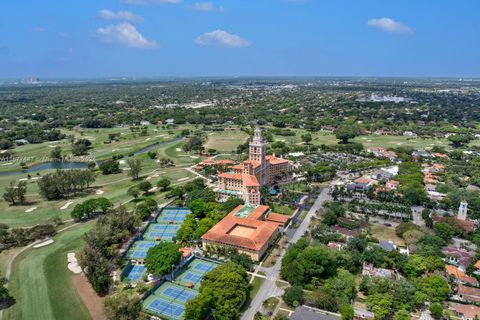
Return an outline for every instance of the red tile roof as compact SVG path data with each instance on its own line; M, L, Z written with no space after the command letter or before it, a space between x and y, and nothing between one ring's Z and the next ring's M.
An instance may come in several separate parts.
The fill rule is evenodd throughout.
M480 307L472 305L459 304L455 304L454 307L456 313L462 314L465 319L473 319L477 316L478 317L480 317Z
M458 295L462 296L464 300L474 302L480 302L480 289L471 287L468 287L461 284L459 284L458 287Z
M468 276L467 274L458 268L452 265L445 265L445 269L447 274L454 277L459 280L472 285L478 285L478 282L476 278Z
M269 155L265 157L268 162L273 165L285 163L290 162L287 159L279 158L275 156L271 155Z
M260 250L266 245L277 231L279 227L285 224L268 220L261 220L269 210L269 206L258 206L249 213L248 217L243 218L235 215L239 210L243 208L243 204L237 207L206 233L202 237L202 239L240 247L256 251ZM231 234L231 231L237 227L243 227L253 229L252 233L247 237ZM278 218L275 214L273 218ZM267 215L271 216L272 212Z

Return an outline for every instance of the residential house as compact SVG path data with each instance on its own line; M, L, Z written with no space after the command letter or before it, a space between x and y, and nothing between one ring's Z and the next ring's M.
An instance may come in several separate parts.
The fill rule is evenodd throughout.
M398 276L397 272L394 270L387 269L383 268L375 268L373 264L365 263L363 265L362 271L362 275L372 277L378 277L389 278L393 280L396 280Z
M478 288L470 287L460 284L459 284L457 288L457 294L453 297L455 298L465 302L474 303L480 303L480 289Z
M453 308L456 315L460 317L461 317L462 320L470 320L479 319L480 317L480 307L474 305L460 304L456 304L453 304Z
M454 278L456 283L467 284L473 286L478 286L478 282L476 278L474 277L469 276L462 270L452 265L445 265L445 269L446 273L449 277Z
M475 255L475 252L466 250L466 249L459 248L452 246L448 246L444 248L443 247L442 252L447 256L444 260L448 263L456 266L464 272L470 264Z
M398 248L397 247L393 241L389 240L379 240L379 246L384 250L388 252L394 251Z
M385 186L387 190L394 191L392 190L397 190L398 186L399 186L400 182L396 180L390 180L388 181L387 181Z
M347 189L351 191L358 192L366 192L374 185L374 181L370 179L366 178L359 178L355 180L347 185Z

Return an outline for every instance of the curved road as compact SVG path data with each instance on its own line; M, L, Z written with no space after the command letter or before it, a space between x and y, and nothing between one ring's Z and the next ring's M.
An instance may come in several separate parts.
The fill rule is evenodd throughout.
M241 320L253 320L255 313L261 309L263 301L271 297L279 296L283 294L283 289L277 287L276 282L279 277L281 265L281 261L286 251L287 250L282 250L279 258L275 264L269 268L261 268L262 271L265 272L266 276L265 280L254 298L250 304L249 308L243 313ZM287 244L292 244L298 241L305 233L308 229L312 218L315 214L323 205L326 200L330 200L330 196L328 194L328 187L325 187L321 192L306 216L290 238Z

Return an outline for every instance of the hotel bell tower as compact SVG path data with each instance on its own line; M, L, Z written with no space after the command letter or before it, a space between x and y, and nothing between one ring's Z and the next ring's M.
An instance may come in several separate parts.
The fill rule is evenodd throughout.
M262 132L260 128L256 127L254 131L254 136L252 142L250 142L249 147L249 160L257 161L261 164L262 168L265 162L266 148L266 144L263 140L262 136Z

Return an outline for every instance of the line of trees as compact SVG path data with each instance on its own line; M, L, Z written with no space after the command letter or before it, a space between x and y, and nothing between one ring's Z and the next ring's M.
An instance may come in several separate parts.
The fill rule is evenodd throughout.
M74 196L88 188L95 180L94 173L89 170L75 169L69 170L59 170L45 175L38 181L39 191L42 197L48 200L56 200L71 196Z
M131 236L136 229L136 225L133 213L128 211L123 206L118 208L109 210L107 214L99 219L96 224L94 229L85 234L84 239L86 244L80 252L78 257L79 263L83 270L93 289L99 294L103 294L107 293L112 281L110 273L118 257L118 251L122 243Z

